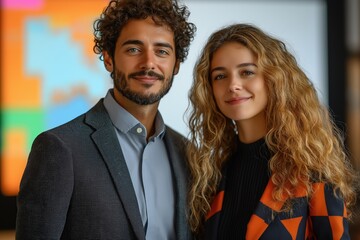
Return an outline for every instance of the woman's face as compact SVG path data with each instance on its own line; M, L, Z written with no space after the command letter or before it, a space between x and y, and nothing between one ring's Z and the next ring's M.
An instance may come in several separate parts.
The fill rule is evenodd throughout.
M241 44L234 42L225 43L225 44L214 52L210 67L210 75L214 97L217 105L222 113L227 117L237 122L237 123L253 121L258 122L258 121L265 122L265 110L268 100L268 95L264 77L257 65L257 60L253 53L247 48Z

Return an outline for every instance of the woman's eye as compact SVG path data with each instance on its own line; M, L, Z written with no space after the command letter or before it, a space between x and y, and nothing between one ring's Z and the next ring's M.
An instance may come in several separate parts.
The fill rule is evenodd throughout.
M243 70L245 71L242 71L241 75L246 76L250 76L254 74L254 72L247 70Z
M220 80L226 77L225 76L224 74L217 74L219 75L215 75L213 79L214 80Z

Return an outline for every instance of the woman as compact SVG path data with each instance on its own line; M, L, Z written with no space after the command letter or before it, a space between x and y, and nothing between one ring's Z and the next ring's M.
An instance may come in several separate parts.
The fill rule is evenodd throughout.
M342 139L327 110L319 101L315 89L294 58L287 50L284 43L266 34L254 26L243 24L236 24L221 29L210 36L196 64L194 71L194 82L190 92L191 109L189 123L191 140L188 147L189 163L192 175L192 183L189 199L190 210L189 219L192 230L204 239L349 239L348 226L348 208L355 200L354 182L355 177L345 153Z

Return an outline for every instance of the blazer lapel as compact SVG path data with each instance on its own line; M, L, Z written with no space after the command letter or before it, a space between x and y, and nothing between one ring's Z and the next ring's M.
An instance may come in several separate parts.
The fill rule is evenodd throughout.
M272 192L274 188L274 185L270 177L270 179L258 204L254 213L251 217L247 227L246 239L251 240L259 239L271 222L273 221L286 200L281 202L272 200Z
M204 239L210 240L214 240L218 239L218 230L220 222L221 213L224 199L225 191L226 179L227 165L225 165L222 170L222 174L223 176L219 184L216 196L214 198L211 204L211 208L206 217L205 226L205 237Z
M248 224L247 228L246 239L251 240L255 239L259 239L270 224L276 217L278 215L284 204L289 198L289 196L284 194L282 201L276 201L272 199L272 194L274 187L274 185L270 177L270 179L257 207ZM301 198L306 196L306 191L305 187L301 183L295 188L294 198Z
M99 149L107 166L121 200L130 222L131 222L134 232L138 239L145 239L145 234L136 197L129 172L120 146L111 121L103 105L102 100L100 100L95 107L86 114L86 119L85 121L96 129L91 137Z
M182 139L175 135L173 130L167 126L166 131L164 138L172 169L172 172L174 176L174 181L176 202L175 211L175 219L176 239L190 239L189 236L190 234L187 226L186 217L187 195L187 182L188 176L185 167L184 167L186 163L184 147L185 149L185 143Z

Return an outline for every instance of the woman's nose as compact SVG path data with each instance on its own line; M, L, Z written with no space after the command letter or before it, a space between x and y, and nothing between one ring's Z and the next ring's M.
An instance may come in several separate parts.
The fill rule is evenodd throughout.
M235 92L243 89L243 84L241 80L242 79L240 79L236 76L232 76L230 77L229 90L231 92Z

